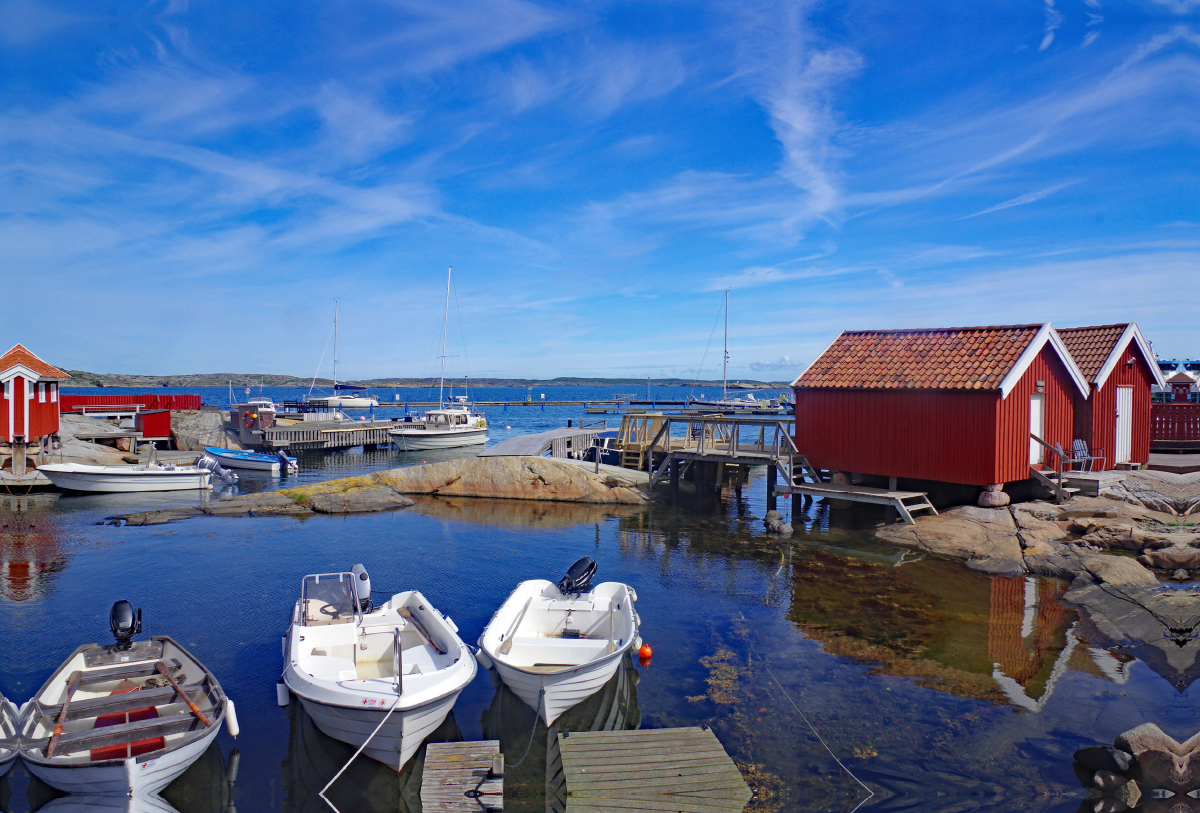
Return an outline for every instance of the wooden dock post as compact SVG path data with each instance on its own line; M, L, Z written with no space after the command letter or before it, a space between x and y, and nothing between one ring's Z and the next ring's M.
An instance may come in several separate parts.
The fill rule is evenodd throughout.
M768 511L777 510L777 489L778 471L775 465L768 465L767 470L767 499L766 506Z
M427 747L422 776L420 796L422 809L426 811L458 811L462 813L482 813L486 811L501 811L503 807L503 759L495 759L501 754L498 740L449 743L430 743ZM500 771L498 776L495 770L498 764Z
M566 813L594 813L617 810L627 813L642 811L690 813L714 813L742 811L753 795L735 765L711 730L706 727L684 728L558 734L558 741L566 783Z
M679 501L680 471L681 462L677 458L672 458L670 462L670 501L673 508L678 506Z

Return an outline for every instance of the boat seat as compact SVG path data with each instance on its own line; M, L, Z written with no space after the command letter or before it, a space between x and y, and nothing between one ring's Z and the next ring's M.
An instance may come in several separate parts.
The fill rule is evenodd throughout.
M394 677L392 656L388 656L374 661L358 661L356 665L357 678L361 680L389 678ZM404 662L401 667L405 676L422 674L419 664Z
M318 649L313 650L313 655L298 659L297 667L307 672L317 679L333 681L352 680L357 679L357 670L353 658L342 657L324 654L324 650Z

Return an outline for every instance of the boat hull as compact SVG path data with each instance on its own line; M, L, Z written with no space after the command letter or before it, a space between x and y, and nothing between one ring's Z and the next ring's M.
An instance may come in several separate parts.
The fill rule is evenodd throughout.
M280 471L281 461L277 456L254 453L254 456L244 456L234 455L214 447L205 447L205 452L226 467L251 470L268 471L276 473Z
M389 433L395 446L402 451L416 451L463 447L486 444L487 438L487 428L473 428L472 429L448 431L428 430L393 430Z
M306 403L320 405L328 408L357 409L366 409L374 407L379 407L379 403L377 399L372 397L367 398L361 397L349 397L336 396L332 397L312 398Z
M496 661L494 666L504 683L524 702L536 711L547 726L552 725L557 718L601 689L615 674L628 650L627 646L604 658L564 672L547 674L531 672Z
M199 470L175 471L149 471L139 470L121 471L119 467L87 467L95 471L79 470L53 464L37 468L57 487L66 490L89 492L118 493L193 490L211 490L211 473Z
M398 772L416 752L426 737L445 720L462 689L438 699L410 709L400 708L395 711L363 751L364 754ZM297 695L303 707L319 730L327 735L357 748L365 742L387 713L387 707L370 709L341 707L323 704Z
M224 716L222 712L221 719L216 721L203 736L181 747L145 761L135 758L101 764L76 767L50 764L25 756L23 762L27 769L39 779L55 789L71 794L83 794L99 796L122 796L136 798L157 794L201 756L218 734Z

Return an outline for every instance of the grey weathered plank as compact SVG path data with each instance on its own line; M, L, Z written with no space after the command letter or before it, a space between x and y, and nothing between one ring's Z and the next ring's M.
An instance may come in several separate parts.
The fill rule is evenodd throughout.
M499 753L499 741L492 741L457 743L437 743L428 745L422 774L421 795L422 809L428 811L470 811L478 813L485 809L500 809L503 805L503 777L488 778L493 756ZM477 799L465 794L475 791L481 794Z
M713 813L742 810L752 794L733 762L710 730L692 727L684 729L578 733L558 739L567 788L567 813L590 813L603 810L655 811L681 813Z

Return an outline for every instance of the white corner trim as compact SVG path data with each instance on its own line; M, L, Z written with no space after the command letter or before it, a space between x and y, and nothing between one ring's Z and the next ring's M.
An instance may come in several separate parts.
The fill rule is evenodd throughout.
M1032 364L1034 360L1048 342L1052 345L1083 398L1087 399L1089 395L1089 387L1081 372L1058 334L1053 328L1050 322L1043 324L999 385L1002 398L1006 398Z
M792 382L791 387L795 388L798 382L812 367L819 360L827 353L832 346L846 331L842 331L829 342L826 346L800 374Z
M1130 323L1114 346L1101 369L1097 374L1095 383L1098 390L1103 387L1107 379L1121 361L1131 341L1136 342L1146 362L1151 369L1156 384L1165 390L1168 386L1165 377L1155 361L1149 346L1136 323Z

